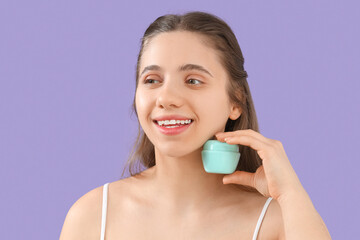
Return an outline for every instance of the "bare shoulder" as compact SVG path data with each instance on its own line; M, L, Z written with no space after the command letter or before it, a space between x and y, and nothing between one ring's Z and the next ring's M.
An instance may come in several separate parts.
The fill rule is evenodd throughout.
M258 239L269 239L270 235L274 237L273 239L283 239L284 233L284 226L281 209L279 204L277 200L273 199L272 199L268 207L266 212L258 235Z
M60 240L85 239L89 240L94 239L100 239L101 216L103 185L88 192L81 197L72 205L67 214L64 222L60 236Z

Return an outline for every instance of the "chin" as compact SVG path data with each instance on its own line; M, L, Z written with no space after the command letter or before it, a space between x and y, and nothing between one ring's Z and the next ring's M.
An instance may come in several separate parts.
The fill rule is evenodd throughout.
M160 154L165 156L172 157L176 158L183 157L192 153L200 149L189 148L183 147L185 146L179 147L178 144L168 144L168 146L155 147L155 151L159 151Z

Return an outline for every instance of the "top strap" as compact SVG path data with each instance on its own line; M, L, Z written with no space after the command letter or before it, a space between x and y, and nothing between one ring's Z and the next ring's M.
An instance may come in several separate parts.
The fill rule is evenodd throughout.
M107 203L108 187L109 183L105 183L103 187L103 193L102 208L102 212L101 229L101 233L100 240L104 240L105 236L106 217L107 213Z
M264 205L264 206L261 213L256 226L253 236L252 240L256 240L258 235L259 230L261 225L266 212L269 205L272 199L273 198L269 197Z

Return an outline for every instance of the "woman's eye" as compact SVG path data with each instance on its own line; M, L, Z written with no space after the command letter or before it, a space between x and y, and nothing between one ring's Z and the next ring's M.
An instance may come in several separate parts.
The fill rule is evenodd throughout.
M159 80L157 80L151 79L148 79L144 80L145 85L146 84L150 82L157 81Z
M202 82L196 79L189 79L188 81L194 80L192 81L198 81L201 85ZM193 85L200 85L198 84L190 84Z

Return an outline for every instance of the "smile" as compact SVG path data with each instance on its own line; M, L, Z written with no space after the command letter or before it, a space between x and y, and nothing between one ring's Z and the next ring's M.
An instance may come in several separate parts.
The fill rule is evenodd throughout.
M160 126L157 122L158 121L153 121L156 126L160 131L162 133L166 135L175 135L179 134L183 132L190 127L190 126L193 122L193 119L189 124L167 125L169 126L164 125Z

